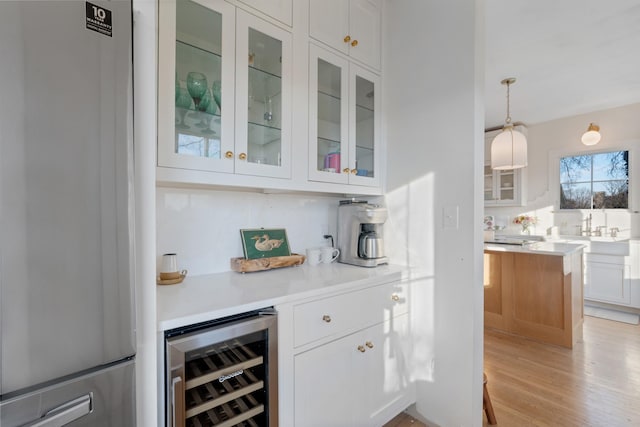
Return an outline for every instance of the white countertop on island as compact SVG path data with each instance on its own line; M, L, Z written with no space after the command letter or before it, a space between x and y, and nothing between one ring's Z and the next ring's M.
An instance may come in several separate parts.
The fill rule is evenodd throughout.
M492 251L514 252L549 255L564 256L569 255L575 252L581 251L587 246L583 244L542 241L522 245L518 245L494 243L484 243L484 249Z
M404 267L384 265L373 268L366 268L337 263L314 266L304 265L258 272L248 273L227 272L193 277L187 276L182 284L157 286L157 324L159 332L263 308L325 294L352 290L402 279L405 272Z

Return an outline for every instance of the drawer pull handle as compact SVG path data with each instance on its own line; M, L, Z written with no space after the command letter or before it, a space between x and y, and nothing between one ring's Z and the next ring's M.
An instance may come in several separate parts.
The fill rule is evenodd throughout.
M372 349L374 346L372 342L371 341L367 341L365 344L368 348Z
M323 321L327 323L330 323L331 321L331 317L328 315L324 315L322 318Z
M400 299L399 295L398 295L394 293L391 297L392 301L395 301L396 302L400 300Z
M357 347L358 351L361 351L359 352L364 353L366 350L364 346L360 345Z

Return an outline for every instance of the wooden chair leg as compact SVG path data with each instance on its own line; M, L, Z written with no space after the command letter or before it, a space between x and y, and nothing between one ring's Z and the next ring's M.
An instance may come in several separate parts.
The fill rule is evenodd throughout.
M483 374L483 408L486 414L489 425L496 425L497 423L495 415L490 398L487 388L487 379L486 374Z

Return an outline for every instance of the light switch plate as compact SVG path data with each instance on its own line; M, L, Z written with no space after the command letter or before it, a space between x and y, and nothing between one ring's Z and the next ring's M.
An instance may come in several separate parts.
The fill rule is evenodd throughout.
M443 209L443 229L458 229L459 225L459 213L458 215L459 207L457 206L445 206Z

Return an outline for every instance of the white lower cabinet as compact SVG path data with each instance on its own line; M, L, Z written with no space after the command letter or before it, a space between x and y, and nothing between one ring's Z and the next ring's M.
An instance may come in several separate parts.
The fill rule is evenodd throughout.
M406 364L405 355L403 350L408 332L408 315L405 314L295 356L295 426L372 426L381 425L389 420L385 417L388 408L394 408L396 403L402 401L407 380L404 371ZM400 411L405 407L400 404Z
M279 314L280 421L282 425L329 427L336 426L381 426L414 402L414 397L408 371L410 342L409 313L409 287L407 283L393 282L351 292L325 296L295 304L277 307Z
M585 280L584 295L585 299L614 304L627 305L631 305L631 265L627 264L624 256L618 256L595 254L585 254Z

